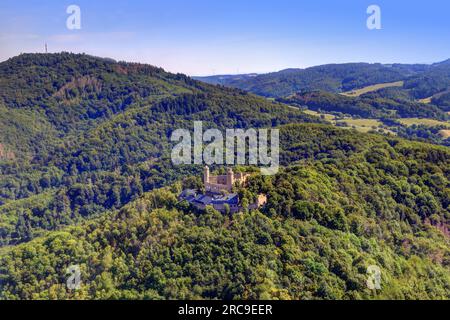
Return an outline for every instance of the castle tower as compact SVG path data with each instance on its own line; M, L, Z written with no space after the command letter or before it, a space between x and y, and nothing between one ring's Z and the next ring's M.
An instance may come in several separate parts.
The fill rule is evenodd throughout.
M228 168L227 171L226 181L227 183L227 189L231 192L233 186L235 182L234 177L234 173L232 169L233 168Z
M203 176L205 186L209 183L210 179L210 174L209 167L207 166L205 166L204 171L204 178Z

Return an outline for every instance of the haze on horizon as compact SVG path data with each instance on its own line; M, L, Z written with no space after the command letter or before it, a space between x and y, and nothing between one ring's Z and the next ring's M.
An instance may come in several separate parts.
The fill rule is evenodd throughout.
M67 1L37 0L26 4L11 0L2 0L0 7L0 62L24 52L43 52L47 42L49 52L65 51L88 54L133 62L149 63L172 72L180 72L190 75L203 75L271 72L289 68L301 68L330 63L359 62L402 63L431 63L443 61L450 57L450 21L448 17L450 3L443 0L430 0L425 4L419 1L357 0L340 3L330 0L305 1L295 0L272 1L268 0L251 1L237 0L220 1L204 0L170 0L98 1L76 0ZM367 6L377 4L381 9L382 30L369 30L366 26ZM66 27L67 7L74 4L81 8L81 30L70 30Z

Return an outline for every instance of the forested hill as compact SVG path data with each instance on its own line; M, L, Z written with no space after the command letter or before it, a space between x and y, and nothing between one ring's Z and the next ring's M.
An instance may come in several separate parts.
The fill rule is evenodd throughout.
M419 64L415 65L395 64L390 65L361 63L347 63L345 64L332 64L312 67L304 69L288 69L276 72L249 77L230 77L218 76L222 78L220 84L245 90L262 96L271 97L286 97L301 91L320 90L335 93L344 92L374 84L392 82L397 81L420 74L431 69L431 65L423 65ZM217 75L209 77L197 77L197 79L210 83L218 83Z
M260 108L264 108L266 115L275 110L281 112L280 117L286 119L287 109L298 118L313 119L301 113L290 110L285 106L268 102L240 90L216 87L194 80L182 74L171 74L162 69L148 65L122 62L80 54L61 53L59 54L24 54L0 63L0 105L16 112L23 118L31 118L37 121L43 121L42 125L49 125L46 132L51 128L57 130L59 136L86 131L106 120L110 120L116 115L124 113L130 109L149 108L158 103L168 105L172 99L191 99L202 105L196 107L213 115L225 111L221 106L214 105L213 101L221 100L221 104L235 107L235 113L256 111ZM187 100L184 110L170 110L177 114L198 112L200 110L191 109ZM241 116L243 121L237 125L244 126L249 125L245 116ZM230 114L228 118L236 119L234 114ZM256 115L255 125L261 116ZM203 97L206 101L199 101ZM208 105L209 100L212 105Z
M207 126L223 129L231 128L268 127L295 122L320 122L318 118L309 116L298 110L235 89L219 88L193 80L187 76L171 74L153 66L120 62L85 55L63 54L25 54L0 63L0 244L12 244L30 240L42 230L50 230L100 214L108 209L118 208L145 192L174 181L185 173L186 168L171 167L169 138L172 131L181 127L192 129L193 120L203 120Z
M447 148L318 125L288 125L281 127L282 159L285 166L276 176L264 177L255 172L248 188L239 190L243 200L251 201L259 192L267 193L269 202L261 211L246 211L229 216L212 210L199 213L176 199L182 187L191 187L200 176L189 178L165 188L146 193L118 211L112 211L100 218L45 235L28 243L0 249L0 299L227 299L450 299L449 184L450 153ZM75 264L81 266L81 289L74 292L66 289L66 267ZM373 291L366 287L367 269L372 264L381 269L381 290Z
M88 56L63 53L59 54L25 54L0 63L0 299L143 298L151 299L178 298L308 299L371 298L450 298L449 190L450 156L448 148L374 134L364 134L319 123L321 119L305 114L299 109L237 89L209 85L180 74L174 75L156 67ZM201 166L173 166L169 157L172 145L169 140L172 131L179 128L192 129L193 120L203 120L205 127L220 128L279 127L281 172L271 178L254 174L247 189L236 190L245 205L261 192L268 195L268 204L259 211L246 211L230 216L213 211L197 212L176 198L182 188L201 185ZM66 290L66 267L79 264L82 272L82 288L75 292ZM366 288L366 270L370 264L382 269L382 290L375 293ZM434 87L440 78L427 76L418 81ZM407 71L414 75L426 66ZM253 170L245 167L236 170Z
M450 127L450 65L448 60L442 62L428 65L418 64L378 64L356 63L324 65L305 69L288 69L273 73L256 75L217 76L196 78L205 82L238 88L294 106L316 112L321 113L324 118L342 120L358 120L362 118L376 120L383 126L373 126L373 129L395 132L404 137L421 140L448 146L449 141L447 132ZM411 120L415 125L408 125ZM430 119L438 121L428 121Z

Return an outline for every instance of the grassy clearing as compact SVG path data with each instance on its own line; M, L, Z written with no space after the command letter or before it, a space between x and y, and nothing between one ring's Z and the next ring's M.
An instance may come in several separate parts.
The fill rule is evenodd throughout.
M352 90L347 92L341 93L343 95L353 97L358 97L363 94L379 90L384 88L393 87L403 87L404 83L404 81L396 81L398 82L384 83L369 86L359 89Z
M339 120L338 122L342 123L342 122L346 123L350 126L365 127L370 127L368 128L374 127L378 127L382 125L383 123L380 121L376 119L347 119L343 120Z
M404 125L409 126L416 124L417 125L436 126L442 125L446 126L450 128L450 122L441 121L432 119L428 119L424 118L425 119L415 118L403 118L398 121Z
M366 133L372 130L379 130L383 126L382 122L376 119L365 119L367 118L359 119L348 118L337 120L335 115L325 113L321 113L311 110L305 110L304 112L307 114L319 117L323 115L324 119L330 122L334 125L339 125L340 128L347 129L354 129L360 132ZM386 132L389 132L395 134L394 132L386 129L382 129Z
M332 122L334 122L336 117L334 115L325 113L321 113L311 110L304 110L305 113L311 115L319 117L324 116L325 120Z
M343 128L353 128L358 131L361 132L366 133L370 131L375 130L383 129L384 132L389 133L396 135L393 131L386 129L382 128L383 124L382 122L376 119L346 119L342 120L339 120L335 122L346 126Z
M433 96L426 98L417 100L418 102L426 104L430 104L433 97Z

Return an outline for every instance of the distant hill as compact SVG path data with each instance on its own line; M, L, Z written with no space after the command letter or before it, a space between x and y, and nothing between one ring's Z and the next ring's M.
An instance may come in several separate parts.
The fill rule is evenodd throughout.
M433 64L433 66L439 66L446 65L450 65L450 59L449 59L439 62Z
M326 111L339 112L357 116L383 117L393 115L392 110L398 117L429 117L437 119L447 119L446 112L450 111L449 90L450 92L450 59L445 61L429 65L421 64L378 64L356 63L322 65L305 69L288 69L272 73L248 76L244 75L224 76L220 78L220 85L238 88L266 97L275 98L282 102L300 104L302 99L294 101L296 96L308 95L308 103L302 106L313 106L313 110L321 109ZM339 93L355 98L354 100L335 97L324 106L323 94L328 94L329 97ZM218 79L214 77L198 78L204 82L217 83ZM336 100L349 102L347 108L341 103L336 103ZM372 105L372 111L367 113L368 105ZM321 91L322 95L310 93ZM311 97L317 97L316 101Z
M228 75L223 75L205 76L201 76L193 77L193 79L216 85L226 85L229 83L237 81L241 81L253 78L258 76L258 74L254 73L250 74L246 74Z
M450 90L450 60L445 61L431 66L432 67L425 71L417 74L406 79L404 85L404 89L407 90L411 97L418 99L424 99L446 91ZM447 109L450 110L450 105L447 105Z
M301 91L321 90L336 93L343 92L376 84L400 81L423 72L430 70L433 66L421 64L412 65L402 64L389 64L348 63L344 64L332 64L319 66L303 69L288 69L277 72L248 77L230 76L223 78L220 84L245 90L267 97L285 97ZM204 77L199 80L212 83L217 83L216 77Z

